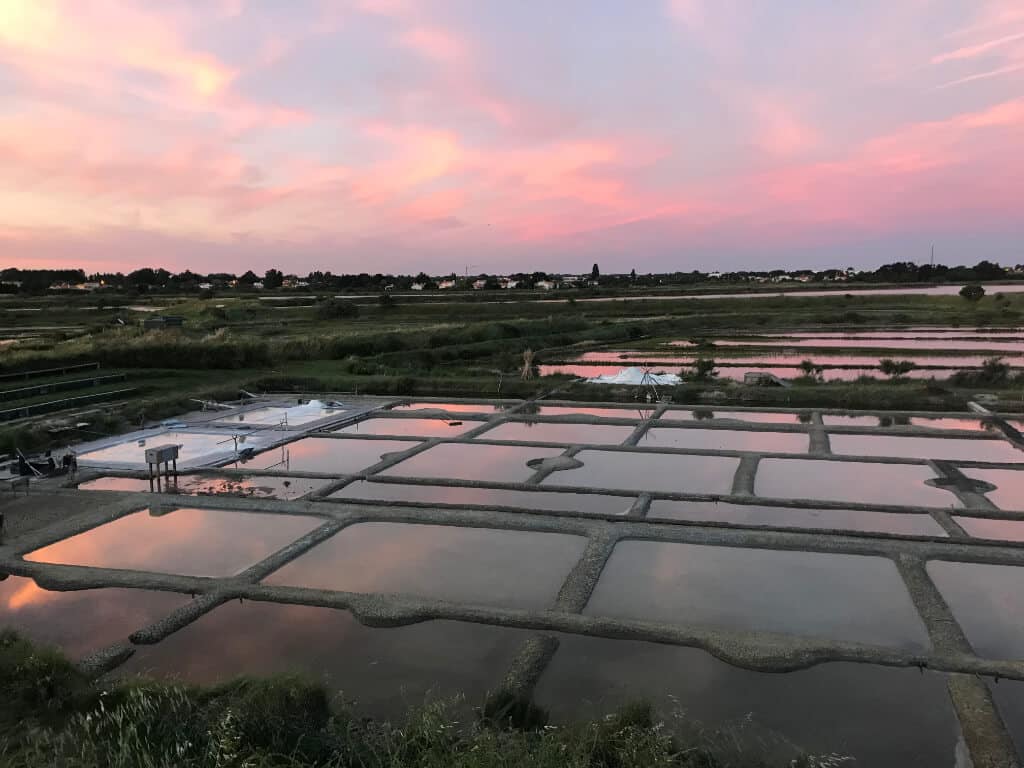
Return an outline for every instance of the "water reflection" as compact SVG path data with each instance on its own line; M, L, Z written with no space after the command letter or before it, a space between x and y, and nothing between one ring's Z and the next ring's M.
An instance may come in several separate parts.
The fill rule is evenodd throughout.
M857 757L856 764L876 768L927 768L953 766L958 727L941 674L858 664L833 663L785 674L762 674L729 666L700 650L637 642L562 635L560 646L536 691L538 703L549 708L560 721L601 716L640 698L650 701L664 714L681 713L691 728L722 732L715 741L724 754L743 763L752 752L784 763L798 756L796 746L818 754L835 753Z
M380 474L407 477L442 478L499 482L521 482L526 480L536 471L527 465L528 461L559 456L563 451L562 447L544 448L495 445L452 444L437 445L385 470Z
M569 444L600 444L619 445L632 434L635 428L631 426L585 424L573 423L522 422L506 422L479 435L480 439L495 440L530 441Z
M229 466L234 468L265 469L299 472L312 472L328 474L345 474L358 472L380 462L385 454L406 450L420 443L416 441L392 440L346 440L327 438L308 437L259 454L250 459L237 462Z
M721 494L730 492L735 472L740 460L734 457L659 454L655 453L624 453L594 450L583 450L574 457L584 464L579 468L555 472L543 480L543 485L572 486L599 488L618 488L641 491L679 492Z
M456 413L477 413L492 414L501 412L508 408L514 407L517 403L497 404L478 404L449 402L445 403L414 402L395 406L390 410L424 410L429 409L446 411Z
M286 500L296 499L324 486L329 481L310 479L266 476L234 477L211 475L181 475L161 485L159 490L166 493L179 493L187 495L227 495L251 498L276 498ZM82 490L143 491L158 490L156 485L151 486L149 479L112 477L101 477L81 484L77 487Z
M130 634L156 621L189 601L189 597L173 593L123 589L95 589L67 592L50 591L40 588L32 579L12 576L0 582L0 628L11 628L38 643L58 646L72 659L78 659L115 643L125 642Z
M1002 510L1015 511L1024 511L1024 471L1003 469L984 469L964 468L963 472L967 477L989 483L996 486L996 490L987 492L986 497Z
M646 447L664 447L694 449L789 453L807 453L809 446L809 435L802 433L796 433L715 429L715 430L671 428L653 428L644 433L639 445Z
M430 525L372 522L352 525L269 576L265 583L360 592L398 592L433 598L509 607L544 607L551 603L586 545L586 538L570 535Z
M718 521L744 525L884 532L907 535L946 536L944 529L927 514L911 514L835 509L813 509L703 501L684 502L680 501L654 500L649 510L647 518L695 521Z
M428 697L448 697L464 693L468 705L481 705L488 691L496 689L527 633L518 630L446 621L431 621L400 628L374 629L360 625L348 612L326 608L248 602L225 604L153 646L142 647L117 673L170 677L197 684L213 684L241 675L303 674L320 681L330 689L358 702L360 712L373 717L401 717L410 706L420 705Z
M857 455L928 459L1003 462L1019 462L1024 460L1024 452L1002 439L980 439L870 435L830 434L831 453L839 455Z
M319 518L230 511L182 508L160 516L152 516L147 509L134 513L30 553L24 558L33 561L108 568L133 569L201 576L228 576L239 572L322 524Z
M759 631L798 634L924 650L928 647L928 636L894 563L879 557L710 546L644 541L624 541L617 544L586 609L586 614Z
M933 561L928 563L927 570L952 610L954 615L974 649L980 656L995 659L1013 659L1024 660L1024 568L1010 566L955 562Z
M483 421L471 421L463 422L439 419L372 418L333 431L342 434L354 434L432 437L455 437L469 430L483 425Z
M660 418L664 420L695 420L702 421L725 420L732 420L753 423L769 423L790 424L799 423L806 424L811 422L811 412L796 413L732 411L707 408L695 408L691 410L666 410Z
M627 514L635 500L631 497L609 496L594 494L548 492L542 491L520 491L480 488L397 484L357 481L330 495L331 498L401 501L453 505L473 505L504 506L538 510L571 511L579 514L608 515Z
M941 507L962 506L956 496L949 491L927 485L925 481L937 479L928 466L839 461L767 458L760 461L755 480L755 493L760 496L775 498L799 498L866 503Z

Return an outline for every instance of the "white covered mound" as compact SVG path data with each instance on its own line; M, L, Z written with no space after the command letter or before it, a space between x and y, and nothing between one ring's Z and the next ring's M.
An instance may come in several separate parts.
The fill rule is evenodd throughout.
M680 375L667 373L655 374L638 367L627 367L614 374L603 375L587 379L587 383L604 384L633 385L644 385L669 386L679 384L681 380Z

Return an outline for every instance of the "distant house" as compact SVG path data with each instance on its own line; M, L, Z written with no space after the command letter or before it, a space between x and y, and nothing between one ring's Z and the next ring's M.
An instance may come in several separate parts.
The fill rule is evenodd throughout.
M535 283L534 287L541 290L551 290L557 286L554 282L546 280L542 280Z
M569 275L563 277L561 281L564 285L569 286L574 286L578 284L580 280L580 276L573 275Z
M424 290L426 286L425 283L415 282L410 285L411 290L420 291Z
M438 284L438 288L443 290L448 289L454 288L456 285L456 280L443 280Z
M718 271L715 271L708 273L708 278L711 279L721 279L722 275L722 273Z
M198 285L199 290L213 290L213 284L209 282L203 282Z
M478 279L473 282L472 286L474 290L480 290L485 288L487 283L486 279Z
M517 287L520 281L502 277L499 282L501 289L513 289Z

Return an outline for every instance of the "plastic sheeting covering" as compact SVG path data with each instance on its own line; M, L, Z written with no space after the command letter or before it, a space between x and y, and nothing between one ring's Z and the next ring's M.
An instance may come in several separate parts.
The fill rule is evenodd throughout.
M627 367L614 374L603 375L587 379L588 383L602 384L671 386L679 384L681 380L680 376L676 374L666 373L655 374L646 369L635 367Z

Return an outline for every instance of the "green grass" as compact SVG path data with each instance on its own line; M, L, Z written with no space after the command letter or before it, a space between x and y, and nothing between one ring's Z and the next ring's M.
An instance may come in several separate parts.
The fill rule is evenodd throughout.
M453 702L437 701L411 711L400 723L362 718L357 709L333 701L322 687L298 677L244 678L207 688L134 679L102 687L95 685L56 651L39 648L8 630L0 634L0 764L8 768L398 768L762 768L773 766L828 766L835 757L798 756L794 762L768 762L753 751L740 751L732 738L680 725L680 717L664 722L644 703L631 704L600 720L550 726L544 711L500 692L470 722L458 721Z

